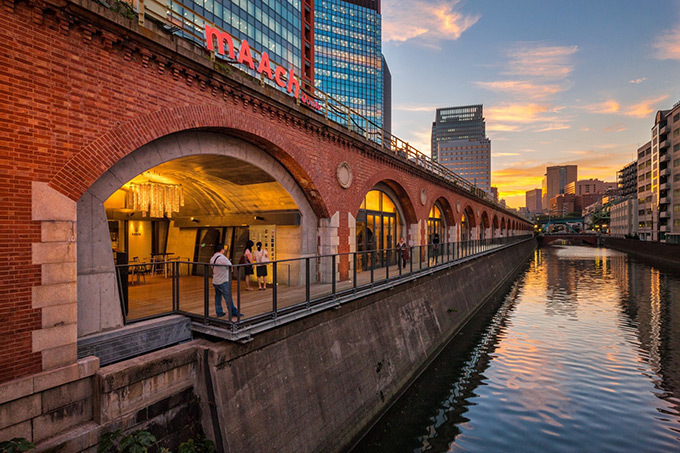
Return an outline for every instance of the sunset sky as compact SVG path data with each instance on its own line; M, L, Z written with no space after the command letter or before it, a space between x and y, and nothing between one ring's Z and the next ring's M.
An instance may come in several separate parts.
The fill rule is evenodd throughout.
M579 179L594 177L614 182L617 170L634 158L637 147L650 140L655 110L671 108L680 98L680 0L628 1L470 0L466 1L418 0L382 0L383 47L392 75L393 133L428 154L431 126L437 107L483 103L488 135L492 141L492 183L511 207L524 206L524 191L540 187L546 165L579 164Z

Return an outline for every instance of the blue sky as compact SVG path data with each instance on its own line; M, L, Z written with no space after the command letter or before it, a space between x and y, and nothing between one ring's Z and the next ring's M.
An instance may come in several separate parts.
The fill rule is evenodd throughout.
M383 47L392 75L393 133L428 154L431 127L436 107L483 103L488 135L492 141L492 182L512 207L524 206L524 191L540 186L545 166L566 163L579 164L579 178L595 177L606 180L615 180L616 171L634 158L636 148L649 140L656 110L669 108L680 99L680 0L629 1L469 0L382 0Z

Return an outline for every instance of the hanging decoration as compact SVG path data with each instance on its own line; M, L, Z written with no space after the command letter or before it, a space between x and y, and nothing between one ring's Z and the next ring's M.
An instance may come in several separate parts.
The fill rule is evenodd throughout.
M184 206L184 199L183 188L181 184L166 184L149 181L144 183L132 183L129 185L128 202L127 206L136 211L142 211L142 216L158 217L171 216L173 212L178 212L180 207Z

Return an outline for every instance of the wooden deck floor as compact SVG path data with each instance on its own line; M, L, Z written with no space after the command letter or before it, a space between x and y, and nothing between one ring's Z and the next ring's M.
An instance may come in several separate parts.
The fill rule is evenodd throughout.
M139 281L132 276L128 291L129 309L127 320L133 320L161 314L172 311L172 279L165 277L163 272L153 276L149 275ZM177 277L179 288L179 310L204 315L204 280L202 276L184 276ZM265 291L257 291L257 282L251 282L252 291L245 291L245 283L241 281L240 300L240 309L244 319L273 311L273 294L271 283ZM305 285L291 286L279 283L277 293L277 308L280 309L306 301ZM332 294L332 285L329 283L311 283L310 288L310 299L315 299ZM377 282L385 279L388 271L390 278L399 275L398 265L393 265L388 268L375 268L373 274L373 279ZM371 284L371 271L357 272L357 287ZM215 317L214 288L209 282L208 289L208 299L209 315ZM336 281L336 291L350 289L354 286L352 280ZM235 306L239 303L236 282L232 282L232 295ZM427 262L413 262L413 271L427 267ZM409 265L403 273L408 273Z
M155 276L148 276L139 283L135 282L129 286L128 293L129 304L128 321L164 313L172 310L172 280L160 274ZM179 283L179 310L204 315L204 280L202 276L182 276L177 278ZM245 291L245 283L241 281L240 300L241 311L246 318L273 311L273 293L271 283L264 292L257 289L257 283L251 282L252 291ZM279 284L277 290L277 305L278 309L306 301L305 285L291 286ZM310 300L330 295L332 291L331 283L311 283L310 288ZM390 278L400 274L398 267L394 265L388 268L374 268L374 281L384 280L388 271ZM370 270L357 273L357 286L370 285L371 275ZM209 316L215 316L214 287L209 283ZM354 286L351 280L336 282L336 291L350 289ZM232 281L232 295L235 305L238 304L237 283ZM418 263L414 263L414 270L420 269Z

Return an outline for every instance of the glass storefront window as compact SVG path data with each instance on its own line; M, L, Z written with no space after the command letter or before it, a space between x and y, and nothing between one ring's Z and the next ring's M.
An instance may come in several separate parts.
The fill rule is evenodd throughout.
M384 192L380 190L371 190L366 195L357 216L356 233L357 252L369 252L371 253L359 254L357 263L359 271L372 267L376 268L383 267L388 264L396 264L396 253L384 251L394 248L400 237L401 231L401 221L395 202Z

